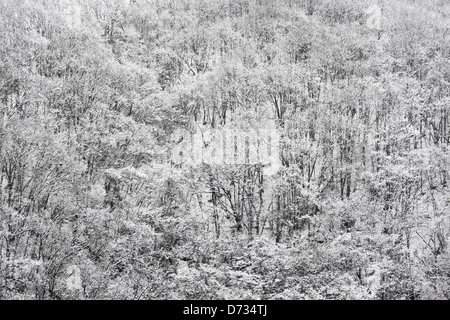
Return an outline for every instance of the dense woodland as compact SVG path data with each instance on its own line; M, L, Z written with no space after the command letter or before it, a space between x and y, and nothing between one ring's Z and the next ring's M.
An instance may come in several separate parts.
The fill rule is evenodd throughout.
M380 0L381 27L370 27L372 0L0 0L0 299L450 299L450 3L446 0ZM279 155L282 166L275 174L267 174L262 164L220 165L182 165L173 162L169 154L181 143L173 135L181 129L189 132L197 123L210 128L222 128L232 116L236 125L256 124L262 115L273 120L280 135Z

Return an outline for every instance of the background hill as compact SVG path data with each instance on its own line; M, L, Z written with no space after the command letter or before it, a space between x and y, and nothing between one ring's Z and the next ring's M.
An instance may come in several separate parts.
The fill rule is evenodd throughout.
M450 299L449 119L450 87L450 3L444 0L351 1L347 0L131 0L0 0L0 299ZM191 130L196 123L215 130L225 127L230 116L242 127L263 126L260 115L274 120L281 138L279 152L282 168L274 175L267 175L261 165L178 165L168 156L179 143L173 139L176 130Z

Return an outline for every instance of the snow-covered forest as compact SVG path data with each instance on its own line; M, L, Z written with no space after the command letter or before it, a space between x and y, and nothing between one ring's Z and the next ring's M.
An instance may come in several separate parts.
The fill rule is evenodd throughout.
M450 1L443 0L0 0L0 299L366 299L383 300L450 299ZM262 131L269 133L263 142L259 135ZM217 144L213 152L206 147Z

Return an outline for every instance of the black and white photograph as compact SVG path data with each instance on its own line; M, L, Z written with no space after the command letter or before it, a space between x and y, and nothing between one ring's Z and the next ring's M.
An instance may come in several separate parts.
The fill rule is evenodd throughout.
M270 301L294 301L298 309L305 300L450 300L450 0L0 0L0 300L113 300L180 301L180 308L165 308L179 319L189 315L207 318L223 316L275 316ZM214 306L214 301L234 301L226 305Z

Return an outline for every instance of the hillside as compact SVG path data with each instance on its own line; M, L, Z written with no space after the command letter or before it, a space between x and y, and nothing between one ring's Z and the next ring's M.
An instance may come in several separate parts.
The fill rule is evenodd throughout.
M0 0L0 299L366 299L387 300L450 299L450 3L445 0L276 0Z

